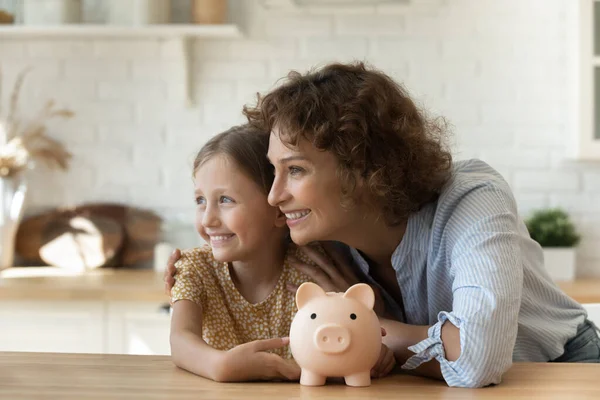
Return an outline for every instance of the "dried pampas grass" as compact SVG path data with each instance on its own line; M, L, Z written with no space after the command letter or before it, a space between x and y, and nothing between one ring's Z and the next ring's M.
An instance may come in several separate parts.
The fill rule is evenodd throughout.
M63 144L47 135L45 124L48 120L56 118L67 119L73 117L74 113L67 109L56 108L54 100L49 100L35 118L27 124L19 118L18 106L21 89L25 81L26 76L31 69L27 68L21 71L17 77L10 98L7 116L4 119L0 101L0 177L7 177L18 173L25 169L33 162L39 161L51 168L56 168L67 170L72 156ZM2 99L2 74L0 69L0 100Z

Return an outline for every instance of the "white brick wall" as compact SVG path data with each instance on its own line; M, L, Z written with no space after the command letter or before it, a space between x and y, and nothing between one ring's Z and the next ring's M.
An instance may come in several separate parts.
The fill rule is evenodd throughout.
M569 162L565 159L566 147L575 128L572 67L572 49L577 47L574 22L574 0L416 0L410 6L363 7L359 10L264 10L247 0L232 0L232 6L245 6L243 26L252 34L240 40L197 40L193 47L194 94L199 102L192 108L185 107L180 48L176 42L155 40L46 40L4 39L0 42L0 61L5 77L12 80L20 68L33 63L36 69L25 89L23 100L32 107L51 95L75 110L78 118L68 124L51 124L51 132L69 145L75 155L73 167L66 175L38 169L33 175L28 210L95 200L121 201L154 209L166 215L193 215L190 168L194 153L209 136L241 120L241 104L251 100L255 92L266 90L290 69L303 69L334 60L366 59L404 83L427 108L445 115L453 125L456 158L481 157L502 172L513 187L523 215L538 207L563 206L573 215L584 237L579 253L580 276L600 275L600 165ZM101 21L102 5L96 0L85 0L88 7L87 21Z

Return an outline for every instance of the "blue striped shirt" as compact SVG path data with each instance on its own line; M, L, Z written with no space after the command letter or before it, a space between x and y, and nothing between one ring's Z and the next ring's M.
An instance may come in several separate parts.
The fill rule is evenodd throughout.
M514 361L546 362L560 356L568 339L575 336L577 328L586 318L586 311L557 287L544 269L542 248L530 238L526 227L518 215L516 202L508 185L498 173L482 161L470 160L455 163L452 177L437 200L410 216L404 237L392 255L392 262L402 297L403 308L368 276L369 265L356 249L349 250L367 280L382 291L388 310L403 322L416 325L429 325L428 338L408 348L415 353L402 368L411 369L433 358L439 361L444 379L449 386L478 387L499 383L503 374ZM441 326L446 320L460 328L461 356L455 361L446 360L441 339Z

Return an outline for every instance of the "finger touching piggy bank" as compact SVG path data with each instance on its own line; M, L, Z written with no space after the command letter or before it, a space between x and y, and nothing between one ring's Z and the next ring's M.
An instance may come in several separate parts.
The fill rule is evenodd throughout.
M315 386L324 385L327 377L343 377L348 386L369 386L371 382L370 372L378 360L381 349L382 341L380 324L373 309L375 298L372 288L368 285L360 283L352 286L344 293L327 293L315 283L305 282L296 291L296 302L298 310L290 326L290 347L294 358L301 369L301 385Z

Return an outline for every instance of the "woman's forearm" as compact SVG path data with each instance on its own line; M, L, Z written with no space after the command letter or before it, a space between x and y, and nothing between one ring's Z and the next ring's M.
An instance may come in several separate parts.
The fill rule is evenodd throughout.
M173 362L179 367L200 376L217 381L221 380L221 368L224 352L211 347L195 333L190 331L181 331L172 333L170 338L172 358Z
M388 319L381 319L380 322L386 331L386 335L383 339L383 343L387 345L394 353L396 360L399 365L403 365L414 353L407 348L418 343L427 338L429 326L411 325ZM442 328L442 340L447 361L455 361L460 355L460 342L459 329L447 321ZM434 359L423 364L413 371L418 374L438 379L443 379L438 361Z

